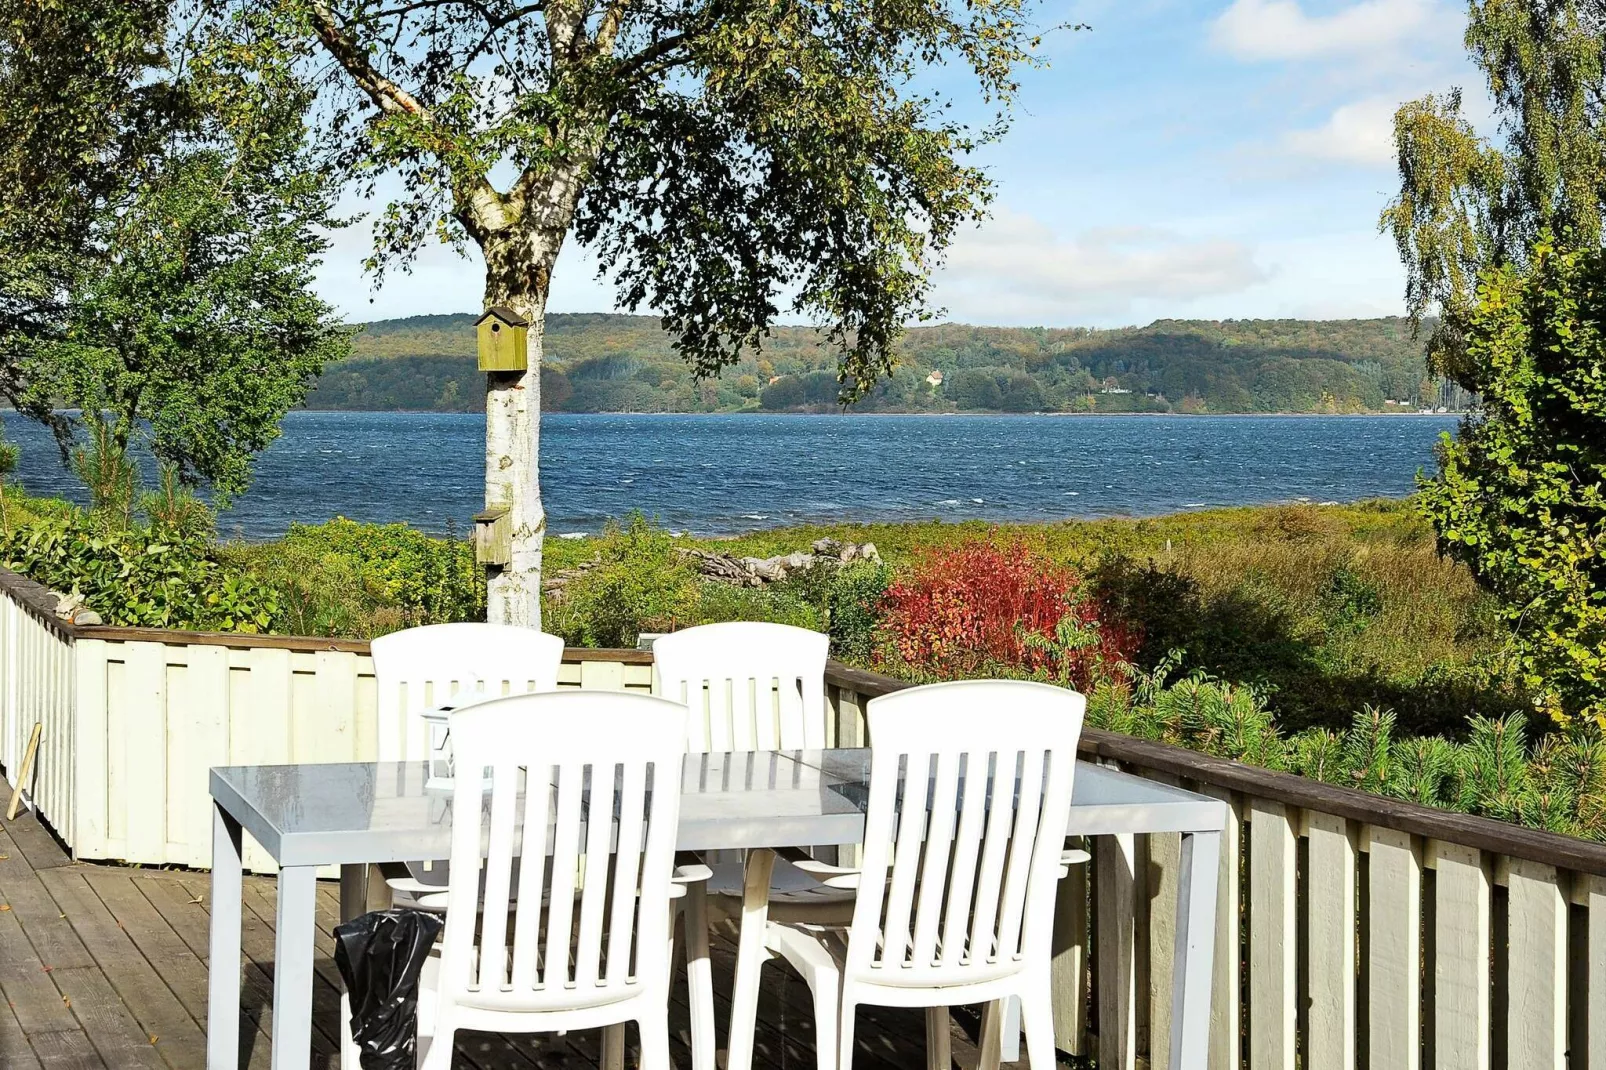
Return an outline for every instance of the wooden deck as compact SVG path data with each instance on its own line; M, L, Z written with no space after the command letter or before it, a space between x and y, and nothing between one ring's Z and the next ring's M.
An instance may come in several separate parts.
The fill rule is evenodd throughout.
M206 873L72 863L51 834L28 813L0 825L0 983L7 1007L0 1008L0 1069L161 1068L201 1070L205 1065L209 883ZM266 878L247 878L242 940L245 965L241 1029L242 1065L267 1070L269 1058L275 884ZM790 971L774 965L766 970L755 1065L764 1070L814 1067L813 1022L805 984ZM565 1037L513 1038L484 1034L460 1035L454 1066L493 1070L556 1070L597 1065L599 1035L576 1032ZM925 1065L923 1013L870 1008L861 1011L856 1068L895 1070ZM332 926L339 920L337 887L325 882L319 885L313 1067L335 1067L339 981L332 957ZM974 1017L955 1013L954 1060L962 1068L975 1067ZM676 995L673 1056L676 1066L689 1066L683 985ZM722 941L713 951L716 985L733 975L732 947ZM720 1037L724 1037L727 992L718 991Z

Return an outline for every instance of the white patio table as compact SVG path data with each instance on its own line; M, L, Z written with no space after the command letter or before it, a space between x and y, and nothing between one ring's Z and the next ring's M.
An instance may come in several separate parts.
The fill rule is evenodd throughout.
M315 882L319 866L342 866L342 915L348 919L364 910L364 877L368 864L448 857L453 799L449 791L425 787L427 764L416 762L217 767L210 772L214 817L208 1029L208 1070L238 1070L243 829L278 863L272 1031L273 1070L301 1070L309 1065L311 1049ZM859 749L689 755L684 766L677 850L705 850L859 844L863 834L870 751ZM1220 832L1228 816L1222 801L1082 762L1075 780L1069 831L1076 836L1181 832L1181 862L1177 913L1171 1057L1173 1070L1203 1070L1207 1043Z

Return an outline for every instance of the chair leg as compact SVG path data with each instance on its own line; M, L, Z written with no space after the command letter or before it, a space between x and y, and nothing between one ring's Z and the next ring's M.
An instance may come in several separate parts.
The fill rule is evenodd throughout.
M1051 990L1046 980L1043 984L1032 986L1020 996L1028 1063L1033 1070L1052 1070L1057 1061Z
M825 971L809 971L805 976L811 990L815 1017L815 1042L817 1062L817 1070L838 1070L838 1040L841 1010L840 995L840 976L835 970Z
M623 1070L625 1049L625 1025L621 1023L604 1027L602 1039L602 1051L601 1066L602 1070ZM644 1025L642 1030L644 1038L647 1031ZM644 1040L643 1049L644 1060L646 1045Z
M999 1070L1001 1059L1001 1034L1003 1014L1002 1001L993 1001L986 1004L983 1008L979 1041L978 1070Z
M671 1070L667 1006L660 1011L656 1009L650 1014L643 1016L638 1022L641 1038L640 1070ZM619 1027L622 1048L623 1026Z
M931 1007L926 1009L926 1045L928 1070L951 1070L952 1062L950 1020L948 1007Z
M856 1004L843 1000L838 1019L838 1070L852 1070L855 1046Z
M350 996L346 993L341 993L339 1009L340 1041L340 1070L360 1070L360 1050L352 1038Z
M437 1017L433 1036L420 1036L417 1050L416 1065L422 1070L450 1070L453 1060L456 1028L452 1021L444 1020L446 1015Z
M705 886L697 882L687 888L683 915L686 937L686 967L692 1055L692 1070L715 1070L717 1042L715 1023Z

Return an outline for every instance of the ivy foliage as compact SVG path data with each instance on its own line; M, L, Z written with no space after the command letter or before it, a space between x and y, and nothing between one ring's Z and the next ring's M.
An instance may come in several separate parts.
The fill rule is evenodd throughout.
M1509 266L1487 273L1468 318L1467 347L1483 402L1482 414L1465 422L1458 437L1443 441L1438 476L1421 481L1420 504L1437 529L1443 550L1465 563L1497 594L1530 687L1547 697L1551 711L1563 717L1585 716L1606 724L1606 253L1559 249L1547 236L1535 246L1528 271Z
M208 542L146 525L111 531L90 516L76 511L64 516L48 518L8 531L0 539L0 563L57 591L77 595L108 624L173 629L259 633L274 631L280 603L274 591L250 573L226 567L216 559Z

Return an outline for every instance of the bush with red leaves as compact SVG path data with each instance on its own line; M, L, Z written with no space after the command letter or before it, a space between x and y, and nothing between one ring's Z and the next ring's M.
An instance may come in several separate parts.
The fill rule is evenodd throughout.
M1085 690L1132 658L1140 637L1118 623L1101 620L1102 607L1074 570L1058 565L1019 541L1000 545L978 540L952 549L932 551L906 576L889 587L881 605L882 665L890 668L895 661L918 676L953 679L1000 672L1021 673Z

